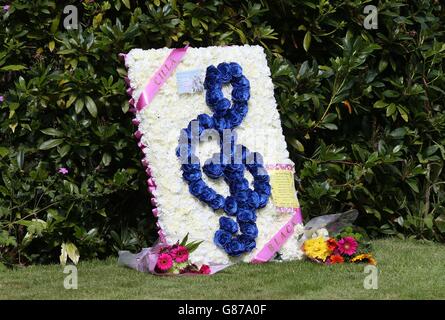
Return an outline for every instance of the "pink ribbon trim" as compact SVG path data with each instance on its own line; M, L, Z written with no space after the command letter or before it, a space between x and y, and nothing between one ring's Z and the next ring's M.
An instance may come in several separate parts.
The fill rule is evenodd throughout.
M273 258L276 253L284 244L290 237L294 233L294 229L295 225L299 224L303 221L300 208L294 208L294 213L290 220L284 225L260 251L251 262L256 264L260 263L264 263L268 261Z
M173 49L167 58L161 66L155 73L149 81L147 85L142 92L139 98L136 106L138 111L142 110L146 106L151 102L162 86L171 75L176 68L179 64L184 56L188 48L188 44L186 47L182 48Z

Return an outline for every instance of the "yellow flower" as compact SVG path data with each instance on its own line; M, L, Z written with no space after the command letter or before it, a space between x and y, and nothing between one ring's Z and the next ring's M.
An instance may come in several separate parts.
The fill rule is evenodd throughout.
M355 263L364 262L365 262L369 264L376 265L377 263L377 261L373 258L374 257L370 254L364 253L366 254L362 254L356 255L353 259L352 257L351 262Z
M306 254L309 258L323 260L321 261L325 261L328 256L329 256L330 252L326 242L322 236L316 238L310 239L305 241L303 245L303 249Z

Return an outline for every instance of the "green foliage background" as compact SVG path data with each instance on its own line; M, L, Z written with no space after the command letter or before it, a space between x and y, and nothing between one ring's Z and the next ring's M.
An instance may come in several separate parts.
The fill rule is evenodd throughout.
M439 1L418 1L384 0L376 1L278 0L250 1L216 0L201 1L133 0L83 1L14 0L9 2L9 11L0 10L0 93L5 99L0 105L0 261L6 264L44 263L57 260L63 242L74 251L77 246L82 258L103 257L122 249L136 250L151 243L155 234L139 151L132 136L135 129L132 125L123 78L126 72L117 54L137 47L148 48L221 45L240 44L260 44L266 48L276 90L276 96L288 145L299 172L299 195L306 218L353 208L360 211L359 223L373 236L392 234L443 241L445 233L445 187L443 167L445 156L445 81L443 59L445 55L445 10ZM77 5L81 29L65 30L63 8L69 4ZM378 9L378 30L366 30L363 26L365 4L375 4ZM68 175L56 173L61 166L69 169Z

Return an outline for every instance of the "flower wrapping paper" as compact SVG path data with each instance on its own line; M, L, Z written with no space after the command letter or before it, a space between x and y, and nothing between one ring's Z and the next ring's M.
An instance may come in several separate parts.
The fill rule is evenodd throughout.
M177 75L206 69L210 65L217 65L222 62L236 62L242 67L244 75L249 79L251 88L248 114L236 131L237 142L262 155L265 165L284 164L294 165L289 157L274 96L274 89L264 51L261 46L245 46L189 48L172 75L166 81L149 105L135 113L135 122L138 126L136 137L140 140L139 145L143 152L143 162L147 169L149 190L152 195L153 213L157 216L160 240L171 245L189 233L189 239L204 241L191 255L191 261L196 264L231 264L239 261L250 262L255 256L291 217L291 213L279 212L271 199L265 208L258 210L256 223L259 230L256 248L251 252L238 257L230 257L213 243L214 232L219 229L219 218L225 213L221 210L216 212L190 194L188 188L182 177L181 165L175 153L181 129L202 113L213 114L205 102L205 92L184 93L178 88ZM134 101L138 101L139 97L150 79L171 52L169 48L143 50L135 48L125 55L125 62L128 72L129 93ZM283 260L301 259L304 255L296 241L303 231L302 224L295 226L295 232L281 248L280 253ZM218 142L214 141L200 142L198 154L202 163L214 153L219 152ZM225 196L229 195L229 188L223 179L213 180L203 175L203 179L217 192ZM223 88L224 96L230 99L231 89L230 85ZM246 178L252 183L252 177L247 173Z

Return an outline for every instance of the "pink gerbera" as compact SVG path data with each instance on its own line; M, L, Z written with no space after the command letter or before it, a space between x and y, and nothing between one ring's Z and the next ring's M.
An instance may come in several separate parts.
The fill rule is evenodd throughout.
M182 246L178 246L171 250L171 252L172 256L175 262L180 263L185 262L187 261L189 257L189 253L186 247Z
M170 269L173 265L173 261L171 256L169 254L163 253L159 255L156 266L162 271L166 271Z
M340 253L343 254L351 256L352 255L356 252L358 245L357 241L352 237L345 237L338 241L338 247L337 247Z

